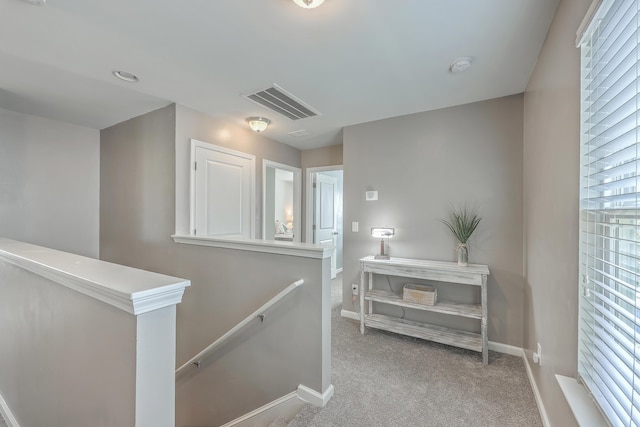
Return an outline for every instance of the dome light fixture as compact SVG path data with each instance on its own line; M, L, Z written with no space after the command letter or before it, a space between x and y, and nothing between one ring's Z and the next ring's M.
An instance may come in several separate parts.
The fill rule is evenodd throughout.
M325 0L293 0L297 5L301 7L306 9L310 9L315 8L321 5L324 1Z
M457 73L466 71L471 68L472 64L472 58L470 57L462 57L455 60L450 64L449 71L452 73Z
M112 72L114 76L121 80L128 82L134 83L139 82L139 78L135 75L131 73L124 71L120 70L116 70Z
M246 119L246 121L249 125L252 130L258 133L262 132L268 127L271 122L269 119L263 117L255 116L254 117L250 117Z

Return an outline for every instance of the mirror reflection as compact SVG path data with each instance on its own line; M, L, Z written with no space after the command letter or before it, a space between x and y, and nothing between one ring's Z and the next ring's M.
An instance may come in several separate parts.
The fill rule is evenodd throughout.
M263 238L267 240L292 241L300 241L299 207L300 201L300 169L282 165L276 165L271 162L265 162L264 169L264 198L263 221Z

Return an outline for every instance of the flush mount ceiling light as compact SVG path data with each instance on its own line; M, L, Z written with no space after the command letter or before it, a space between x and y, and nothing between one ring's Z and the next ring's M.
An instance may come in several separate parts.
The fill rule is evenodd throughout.
M449 69L451 73L457 73L461 72L466 71L471 68L472 62L472 58L468 57L462 57L453 61L450 65Z
M293 0L297 5L303 8L308 9L315 8L321 5L324 1L325 0Z
M250 117L246 119L246 121L252 130L258 133L259 133L265 130L271 122L269 119L261 117Z
M113 75L119 79L120 79L127 82L139 82L139 78L135 75L131 73L125 71L119 70L115 70L117 71L113 71Z

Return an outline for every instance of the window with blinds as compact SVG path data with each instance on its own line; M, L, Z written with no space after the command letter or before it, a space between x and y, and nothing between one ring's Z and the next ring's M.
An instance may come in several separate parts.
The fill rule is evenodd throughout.
M580 43L582 55L581 132L580 279L579 343L578 368L580 377L612 424L616 426L640 426L640 294L638 286L639 266L640 222L638 205L639 83L639 2L628 0L604 0L595 14Z

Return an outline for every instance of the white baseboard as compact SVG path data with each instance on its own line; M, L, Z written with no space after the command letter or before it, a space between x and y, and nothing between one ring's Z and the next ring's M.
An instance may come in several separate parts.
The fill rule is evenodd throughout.
M297 390L273 401L244 415L226 423L221 427L252 427L258 425L268 425L279 417L289 420L293 418L301 410L305 403L309 403L319 407L324 407L334 394L334 386L330 385L324 393L320 393L303 385L299 385ZM16 425L13 426L9 423L9 427L20 427Z
M521 357L523 360L536 402L544 427L549 427L551 426L538 388L533 375L529 361L523 348L496 342L489 341L489 348L490 350L510 355Z
M279 417L283 417L289 419L294 417L300 410L303 406L305 402L298 397L298 391L294 391L259 408L231 421L226 423L221 427L252 427L258 425L268 425Z
M358 312L347 310L342 309L341 312L341 316L343 317L352 319L360 321L360 316Z
M331 384L324 393L320 393L303 385L299 385L297 394L299 398L313 405L321 408L325 406L334 394L334 386Z
M496 342L489 341L488 346L490 350L498 352L505 354L521 357L523 354L523 349L519 347L514 346Z
M0 414L5 421L8 427L20 427L16 419L12 413L2 395L0 395Z
M527 373L534 395L538 408L544 427L551 427L542 399L531 369L526 353L523 348L521 355L523 359L526 369Z

